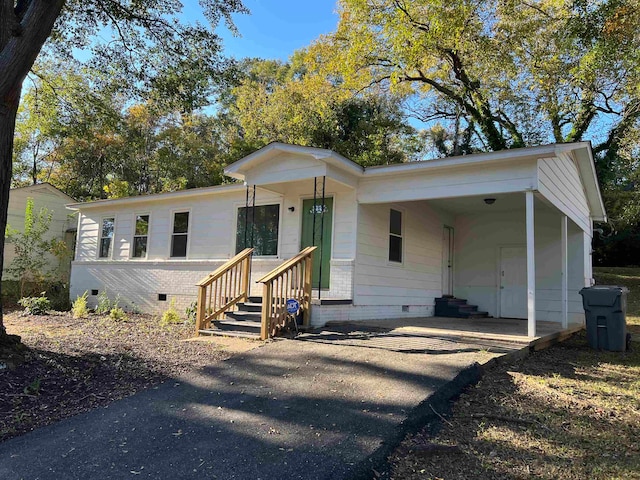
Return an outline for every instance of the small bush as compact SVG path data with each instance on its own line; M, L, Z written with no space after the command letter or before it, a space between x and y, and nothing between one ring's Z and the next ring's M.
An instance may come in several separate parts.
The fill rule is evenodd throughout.
M43 291L39 297L24 297L19 300L18 304L24 307L27 314L36 315L44 315L51 308L51 304L49 300L45 295Z
M185 309L185 313L187 318L187 323L195 325L196 321L197 313L197 303L198 302L194 301Z
M168 308L162 315L160 324L161 323L162 326L166 326L170 324L174 324L181 323L182 320L177 311L175 307L175 303L174 299L172 299Z
M107 294L106 290L102 290L97 297L97 305L95 309L95 313L100 314L105 314L110 313L113 309L117 308L117 302L112 306L111 302Z
M115 307L111 309L109 313L109 317L113 320L120 321L124 321L128 320L128 316L127 315L123 309L117 306L115 306Z
M57 311L69 311L71 307L71 304L69 296L69 288L68 284L60 282L56 282L48 285L47 288L47 296L51 303L51 309Z
M76 298L72 305L72 315L74 319L83 318L87 316L89 312L88 313L87 303L88 291L85 291L83 295Z

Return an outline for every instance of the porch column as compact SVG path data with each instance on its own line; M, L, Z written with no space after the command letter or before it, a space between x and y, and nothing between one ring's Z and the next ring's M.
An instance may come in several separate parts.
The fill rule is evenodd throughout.
M562 314L561 318L562 322L562 329L568 329L568 246L567 248L568 240L568 232L567 215L561 215L561 290Z
M527 295L528 317L528 337L536 337L536 313L535 290L535 256L534 201L534 195L533 191L526 191L526 235L527 257Z

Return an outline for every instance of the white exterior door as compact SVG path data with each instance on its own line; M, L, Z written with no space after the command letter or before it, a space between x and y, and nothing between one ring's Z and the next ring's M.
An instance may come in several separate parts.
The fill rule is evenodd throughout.
M442 269L442 295L453 295L453 258L454 232L452 227L446 226L445 225L443 233L443 243L442 250L443 254Z
M526 247L501 247L500 252L500 316L506 318L527 318L527 264Z

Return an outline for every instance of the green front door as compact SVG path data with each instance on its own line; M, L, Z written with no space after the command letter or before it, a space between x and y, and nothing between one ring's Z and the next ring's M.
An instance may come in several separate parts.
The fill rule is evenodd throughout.
M315 220L316 224L315 231L315 243L313 238L314 218L314 199L303 200L302 225L302 237L301 248L313 245L319 246L314 253L313 262L313 288L317 288L320 277L320 266L322 266L322 271L321 288L328 289L329 287L332 234L333 198L325 198L324 219L322 214L321 199L316 200ZM320 243L322 240L322 262L320 259L321 248Z

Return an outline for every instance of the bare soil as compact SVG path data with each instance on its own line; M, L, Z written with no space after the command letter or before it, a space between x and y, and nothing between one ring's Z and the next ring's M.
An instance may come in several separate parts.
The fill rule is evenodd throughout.
M194 326L181 324L161 325L157 317L146 315L130 315L126 321L117 321L106 316L94 315L81 319L74 319L67 313L53 313L43 316L21 316L18 311L5 315L5 323L8 333L20 335L25 346L25 362L13 369L6 368L0 371L0 442L67 417L105 405L170 378L174 378L206 365L225 359L234 353L257 347L260 343L242 339L219 339L204 338L192 339Z

